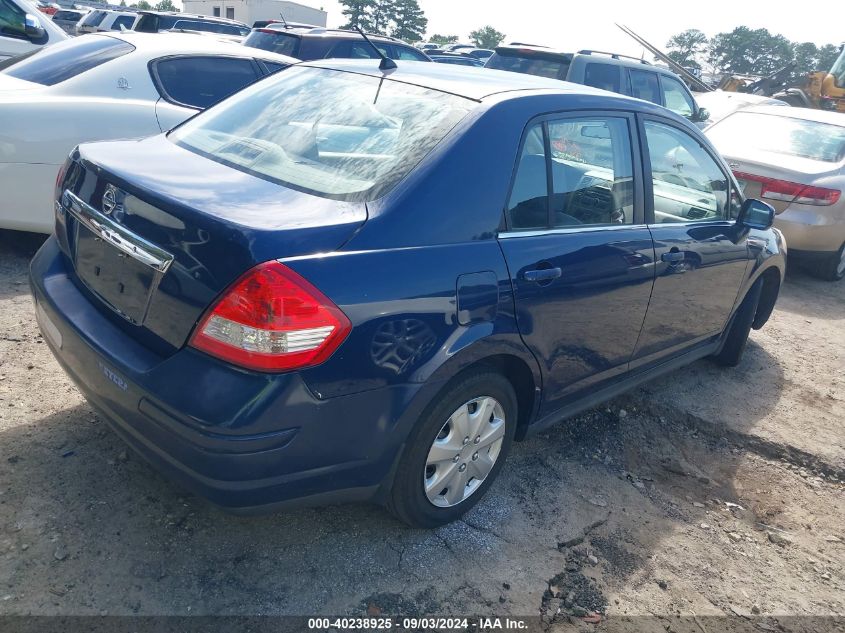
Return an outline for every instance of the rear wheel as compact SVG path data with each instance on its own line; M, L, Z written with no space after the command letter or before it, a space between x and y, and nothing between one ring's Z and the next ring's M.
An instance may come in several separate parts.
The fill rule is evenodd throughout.
M817 276L825 280L832 281L838 281L845 277L845 243L837 252L821 260L814 266L813 271Z
M763 286L763 279L758 279L749 290L731 322L725 338L724 344L720 352L712 357L715 362L724 366L734 366L738 365L743 355L758 306Z
M498 475L514 437L517 419L517 398L509 381L499 374L485 369L462 377L438 398L438 402L423 415L408 441L395 475L388 507L398 518L415 527L433 528L455 520L476 504Z

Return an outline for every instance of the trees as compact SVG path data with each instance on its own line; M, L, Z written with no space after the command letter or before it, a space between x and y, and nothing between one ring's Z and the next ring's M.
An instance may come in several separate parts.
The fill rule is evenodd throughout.
M162 0L157 4L155 6L155 10L160 11L165 11L178 12L179 10L175 5L172 0Z
M500 32L490 25L472 31L469 35L470 39L478 48L492 49L498 46L505 38L505 34Z
M706 35L701 31L697 29L688 29L672 37L666 44L667 54L672 60L684 67L700 69L702 59L707 50L709 41Z
M456 43L460 40L458 35L447 35L433 34L429 39L430 42L435 43L441 45Z
M353 29L358 28L362 30L385 35L389 34L404 40L415 41L423 38L427 24L427 19L417 0L339 0L343 7L342 14L346 17L346 22L341 28Z
M419 5L418 0L395 0L394 9L394 23L391 33L392 36L409 42L413 42L422 40L425 34L428 22L423 11Z
M153 8L151 4L145 0L139 0L139 2L135 6L140 10L150 10Z

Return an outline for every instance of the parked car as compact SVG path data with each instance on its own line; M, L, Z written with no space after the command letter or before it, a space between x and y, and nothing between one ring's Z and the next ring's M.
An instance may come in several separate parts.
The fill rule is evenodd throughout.
M158 33L168 31L192 31L212 33L224 38L240 43L250 33L250 29L246 24L230 19L177 12L151 11L139 11L138 18L132 29L139 32Z
M105 9L95 9L90 12L77 23L76 28L76 34L80 35L88 33L92 33L114 31L131 30L137 17L137 13L130 11L121 11Z
M50 16L53 16L57 11L61 9L60 5L42 0L33 0L37 8L40 12Z
M70 40L10 64L0 71L0 120L11 123L0 128L0 189L5 193L0 209L0 228L48 233L53 229L52 196L56 174L70 151L80 142L146 136L160 133L243 87L296 61L276 54L244 48L240 45L187 34L155 35L131 32L90 35Z
M703 122L704 128L720 120L733 112L744 108L762 105L781 106L790 106L785 101L760 95L736 92L727 92L720 90L694 94L695 99L700 108L705 108L709 114L709 118Z
M31 279L38 321L50 348L84 395L135 449L185 485L236 511L297 501L380 500L411 525L432 527L455 519L477 502L501 469L512 442L646 380L708 355L728 366L739 362L750 328L762 327L773 308L784 271L782 236L770 227L774 211L766 203L742 199L727 166L700 131L667 110L645 102L540 78L466 68L461 74L437 64L406 62L384 74L372 60L337 60L299 65L245 90L167 134L141 140L84 144L74 151L57 179L56 230L31 262Z
M801 108L762 106L736 111L707 129L707 135L729 162L746 195L759 197L771 203L777 213L775 224L786 236L791 257L809 264L820 278L835 281L845 276L845 116L839 113Z
M474 67L483 67L483 62L465 55L457 54L442 53L435 55L433 54L429 56L432 62L440 63Z
M488 68L535 75L583 84L649 101L665 107L695 123L702 124L708 119L710 113L698 106L688 87L671 71L651 64L645 61L617 54L586 50L570 53L539 46L517 44L498 47L484 66Z
M321 27L306 27L273 23L264 28L254 29L244 41L243 45L294 57L301 60L313 60L327 58L374 58L378 57L371 45L364 40L358 32L338 29L328 29ZM392 59L398 60L431 61L423 52L397 39L368 33L369 40L374 43L383 54Z
M495 50L476 48L467 50L465 49L458 50L459 53L476 59L481 61L485 61L495 53Z
M68 39L67 35L45 15L38 11L36 7L27 0L0 0L0 62L5 59L29 53Z
M80 20L90 11L86 10L66 9L60 9L52 17L53 22L57 25L66 33L70 35L76 35L76 27Z

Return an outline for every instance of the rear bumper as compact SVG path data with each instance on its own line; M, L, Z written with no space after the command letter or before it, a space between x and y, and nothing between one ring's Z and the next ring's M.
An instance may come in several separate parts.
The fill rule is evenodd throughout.
M408 384L322 400L311 392L298 374L267 375L238 370L188 348L163 359L137 344L81 294L70 277L54 237L49 238L31 262L31 289L41 312L40 327L54 355L91 404L103 414L117 433L136 451L175 481L217 504L238 512L291 503L356 501L373 498L389 472L402 443L403 417L421 386Z
M845 210L840 209L838 205L834 209L822 207L810 208L799 205L793 205L775 218L775 226L784 233L791 255L799 251L832 253L838 251L845 241Z

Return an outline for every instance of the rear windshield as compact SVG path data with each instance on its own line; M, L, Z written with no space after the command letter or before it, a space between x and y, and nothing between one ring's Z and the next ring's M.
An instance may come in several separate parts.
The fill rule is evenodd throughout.
M55 13L52 20L78 21L82 17L82 13L77 11L67 10L60 10Z
M845 125L841 126L783 116L746 112L735 112L712 126L706 133L723 154L740 156L744 147L775 153L833 163L839 162L845 158Z
M487 68L521 73L562 80L566 78L571 60L563 56L558 58L530 53L521 54L517 51L509 52L502 52L498 51L489 57L486 63Z
M350 200L367 200L379 197L411 171L422 159L473 108L474 102L458 96L379 78L324 69L293 67L276 79L263 81L237 94L171 132L169 138L178 145L239 170L289 187L333 199Z
M301 37L267 29L263 30L253 30L246 38L243 42L244 45L297 58Z
M97 35L88 35L42 48L38 53L19 60L5 68L2 72L13 77L47 86L55 85L133 51L135 47L121 40Z

